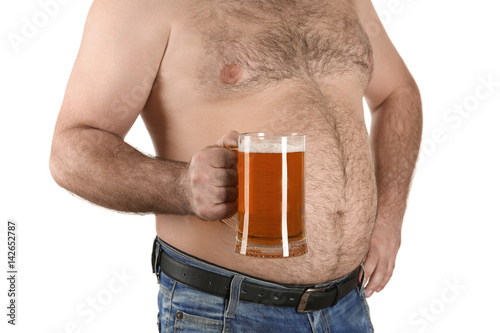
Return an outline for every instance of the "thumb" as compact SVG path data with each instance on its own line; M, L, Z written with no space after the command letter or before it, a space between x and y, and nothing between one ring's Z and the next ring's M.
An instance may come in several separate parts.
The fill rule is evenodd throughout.
M239 132L232 130L221 137L214 145L216 147L227 148L236 147L238 146L238 142Z

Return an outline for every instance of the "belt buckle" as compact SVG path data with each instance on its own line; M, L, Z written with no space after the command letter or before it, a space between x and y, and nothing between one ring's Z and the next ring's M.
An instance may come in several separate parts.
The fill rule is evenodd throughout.
M307 306L310 295L314 293L323 293L332 288L332 286L326 286L324 287L316 287L308 288L302 295L296 310L299 313L308 313L313 312L318 310L319 309L314 309L306 310L306 306Z

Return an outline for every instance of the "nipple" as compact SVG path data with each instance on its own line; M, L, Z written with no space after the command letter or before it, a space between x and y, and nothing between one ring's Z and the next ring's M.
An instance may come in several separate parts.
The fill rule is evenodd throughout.
M239 65L235 64L228 64L226 65L225 65L221 72L220 77L222 83L227 84L234 84L236 83L242 78L243 74L243 70Z

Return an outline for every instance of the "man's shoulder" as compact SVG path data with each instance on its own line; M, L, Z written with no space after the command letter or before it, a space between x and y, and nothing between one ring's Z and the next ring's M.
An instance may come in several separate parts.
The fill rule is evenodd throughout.
M96 19L103 18L112 21L127 23L127 25L132 26L151 24L166 24L168 17L169 9L175 1L169 0L94 0L89 15L89 19L96 18Z
M141 44L162 46L168 39L170 29L169 0L95 0L88 14L84 36L92 36L91 39L99 44L103 47L122 44L136 43L138 48Z

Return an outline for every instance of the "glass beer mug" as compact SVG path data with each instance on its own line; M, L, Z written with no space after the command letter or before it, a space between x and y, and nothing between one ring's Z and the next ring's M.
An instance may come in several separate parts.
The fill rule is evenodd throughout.
M305 136L300 134L275 135L264 133L244 133L239 135L238 146L238 219L235 251L243 255L274 258L299 256L308 252L305 228L305 174L304 170Z

